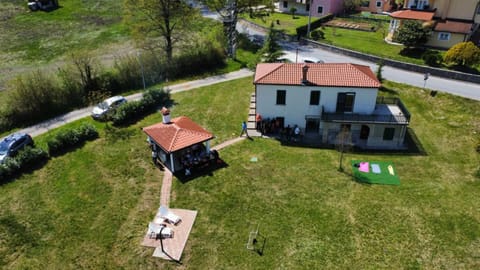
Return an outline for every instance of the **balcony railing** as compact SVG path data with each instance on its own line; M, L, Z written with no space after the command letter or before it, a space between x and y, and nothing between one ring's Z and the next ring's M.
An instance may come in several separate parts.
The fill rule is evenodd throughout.
M400 112L399 114L388 113L390 114L382 114L378 113L368 114L342 113L330 113L322 111L322 115L321 117L322 121L332 122L355 123L378 123L404 125L410 123L410 114L403 104L398 98L377 97L377 105L397 105Z

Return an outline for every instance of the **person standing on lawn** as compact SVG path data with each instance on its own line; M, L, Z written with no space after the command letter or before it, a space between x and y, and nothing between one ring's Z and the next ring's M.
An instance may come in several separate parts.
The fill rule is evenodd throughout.
M242 130L240 136L241 137L242 137L244 133L245 133L245 134L248 138L249 136L247 129L247 125L245 121L243 121L242 124Z

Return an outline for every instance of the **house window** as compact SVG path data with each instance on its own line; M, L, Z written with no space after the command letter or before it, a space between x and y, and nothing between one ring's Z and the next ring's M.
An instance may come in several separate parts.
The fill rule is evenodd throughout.
M320 91L311 91L310 96L310 105L319 105L320 97Z
M323 14L323 6L318 6L317 9L317 13L319 14Z
M308 13L310 10L310 4L306 4L306 7L305 8Z
M288 1L283 1L283 8L288 8Z
M376 1L376 6L377 8L381 8L382 6L382 1Z
M286 103L286 90L277 90L276 103L278 105L285 105Z
M395 132L395 128L386 128L384 129L383 140L393 140Z
M338 93L337 100L336 112L338 113L351 112L353 111L354 102L355 98L355 93L353 92L348 92L346 93Z
M450 39L450 35L451 35L450 33L442 32L441 31L438 35L438 40L447 41Z

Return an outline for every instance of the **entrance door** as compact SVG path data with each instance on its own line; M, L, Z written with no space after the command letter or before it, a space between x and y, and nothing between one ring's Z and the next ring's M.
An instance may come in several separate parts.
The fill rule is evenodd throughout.
M318 133L319 131L319 126L320 120L318 119L306 119L306 124L305 133Z
M361 140L365 140L368 139L369 135L370 129L367 125L362 125L361 127L360 134L360 138Z

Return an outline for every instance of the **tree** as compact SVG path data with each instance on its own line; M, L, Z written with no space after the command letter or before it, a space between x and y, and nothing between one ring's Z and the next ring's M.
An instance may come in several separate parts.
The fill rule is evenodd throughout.
M335 139L335 143L336 149L340 152L339 165L339 171L343 171L343 161L344 153L351 151L353 147L352 139L352 135L350 130L347 126L343 126L338 134Z
M368 8L369 0L345 0L343 1L344 9L345 13L352 13L356 11L357 7L364 6L366 5Z
M239 13L251 10L254 6L264 5L271 6L272 2L268 0L203 0L201 1L211 9L216 11L219 15L224 23L226 35L227 35L227 54L229 58L235 59L236 55L237 37L236 24L237 26L237 18Z
M383 82L383 68L385 64L384 63L383 59L381 59L377 64L378 67L377 68L376 75L377 79L381 82Z
M134 37L139 41L144 42L148 40L154 42L154 47L159 47L165 50L167 63L171 64L173 57L174 44L182 38L185 34L194 24L195 19L198 15L198 11L188 5L186 1L176 0L124 0L124 7L126 15L126 20L132 29ZM159 36L161 41L157 40Z
M277 33L272 22L267 36L263 46L261 50L259 51L260 55L262 61L265 62L269 63L276 62L278 58L282 56L284 54L281 49L276 40L277 36Z
M295 19L295 14L297 10L295 7L291 7L290 9L290 13L291 13L293 19Z
M431 32L430 26L424 25L418 21L414 20L405 20L397 30L394 37L395 41L403 44L408 48L413 47L417 47L426 43Z
M475 45L474 43L469 41L470 42L462 42L455 45L448 50L444 56L444 61L447 63L453 63L457 65L465 66L469 66L480 63L480 48Z

